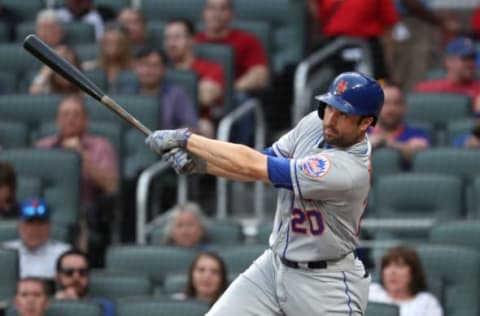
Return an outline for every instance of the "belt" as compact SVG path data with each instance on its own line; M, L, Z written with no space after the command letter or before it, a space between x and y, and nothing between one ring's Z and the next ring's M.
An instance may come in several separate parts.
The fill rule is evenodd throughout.
M327 267L327 261L323 260L319 261L303 262L298 262L289 260L283 257L280 257L281 262L286 266L292 268L298 269L299 268L320 269L326 269Z

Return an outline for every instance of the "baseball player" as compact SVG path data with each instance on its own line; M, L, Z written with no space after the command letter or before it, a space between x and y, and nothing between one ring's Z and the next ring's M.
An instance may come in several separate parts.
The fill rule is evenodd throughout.
M334 80L327 93L316 97L319 102L318 110L306 115L295 127L262 153L241 145L209 139L190 133L186 130L166 130L156 131L145 140L154 152L163 154L163 158L179 173L204 173L236 180L249 181L259 180L275 185L279 190L274 226L269 242L270 246L245 272L238 277L210 310L207 316L284 315L365 315L370 277L363 265L353 254L357 242L360 222L365 207L370 184L370 157L371 149L366 133L369 126L374 125L383 104L384 97L382 89L376 81L364 74L353 72L339 74Z

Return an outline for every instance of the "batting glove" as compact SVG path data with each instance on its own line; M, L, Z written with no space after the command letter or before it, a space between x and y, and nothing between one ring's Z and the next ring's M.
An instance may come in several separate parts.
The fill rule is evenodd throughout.
M146 139L145 142L150 148L153 151L159 154L162 154L171 149L177 147L185 148L191 133L185 127L184 129L170 130L158 130L149 135Z
M193 174L191 173L204 174L206 171L206 161L194 155L182 148L177 147L170 150L162 155L162 160L163 160L169 163L171 167L175 170L177 174Z

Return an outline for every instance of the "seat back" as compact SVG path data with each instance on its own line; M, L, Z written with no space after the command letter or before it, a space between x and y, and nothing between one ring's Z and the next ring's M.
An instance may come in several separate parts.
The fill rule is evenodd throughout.
M182 18L195 22L201 19L205 0L142 0L141 9L147 20L168 20L173 17Z
M474 127L475 125L475 121L471 118L467 118L469 119L456 120L448 123L447 126L445 136L445 145L447 146L451 146L457 138L467 133L470 133Z
M94 302L87 301L73 300L52 300L50 303L45 316L102 316L103 314L102 307L98 304ZM6 312L6 316L17 316L18 314L13 306L9 306Z
M399 309L397 305L391 304L378 303L372 302L368 302L368 303L365 315L368 316L399 316Z
M388 148L380 148L372 151L371 164L372 162L372 175L375 180L383 176L388 175L395 174L401 172L401 156L400 152L394 149Z
M431 228L430 235L430 240L434 243L444 245L461 246L473 249L480 253L480 220L463 220L459 221L439 224Z
M103 271L93 271L90 278L89 289L89 295L93 297L102 297L117 300L127 297L152 295L152 285L148 276L142 273L127 273Z
M16 286L19 276L19 261L18 254L16 250L6 249L0 247L0 301L7 301L11 299L15 294Z
M147 274L151 279L155 285L162 284L165 275L173 273L186 272L196 254L194 250L185 248L165 246L143 246L133 245L131 246L113 246L108 248L106 256L106 269L112 271L125 271L136 272L141 271Z
M145 298L147 299L138 299L124 300L117 303L117 316L136 316L140 315L145 316L202 316L206 314L209 309L209 305L202 302L190 300L183 300L183 301L163 299Z
M13 14L22 21L29 20L35 20L38 11L42 8L43 4L41 1L23 0L24 1L12 0L2 0L2 5L5 9L13 11Z
M219 254L224 260L228 273L240 273L244 271L265 251L268 246L264 244L258 245L240 245L236 246L224 247L220 248L218 252Z
M43 196L52 210L52 218L54 222L61 222L65 224L71 224L77 222L80 194L81 159L79 155L71 151L52 149L39 150L37 149L17 149L0 152L0 160L5 160L10 162L15 168L17 175L31 177L41 179Z
M90 24L78 22L70 22L68 23L63 23L62 28L64 32L64 42L70 45L76 44L87 43L95 43L95 33L94 26ZM35 33L36 25L36 21L26 21L21 23L16 26L16 38L17 42L23 42L23 40L27 35Z
M0 71L0 94L9 94L16 93L17 91L18 81L18 77L16 73L12 72Z
M26 147L28 143L28 133L27 126L19 122L0 121L0 145L2 149L6 149Z

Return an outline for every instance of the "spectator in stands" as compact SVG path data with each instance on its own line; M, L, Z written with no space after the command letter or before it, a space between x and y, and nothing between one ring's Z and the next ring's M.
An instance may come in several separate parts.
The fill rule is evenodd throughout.
M333 0L308 0L310 14L313 20L320 26L322 42L322 46L342 36L364 39L370 48L374 65L374 77L378 79L384 79L388 78L388 74L387 65L390 64L391 55L388 49L390 47L391 35L391 30L398 20L398 15L394 5L393 0L366 0L362 1L352 0L335 1ZM344 68L346 63L339 61L340 68L336 69L336 72L340 72L353 69L350 68ZM385 41L386 45L381 44L383 38Z
M419 129L409 126L405 121L405 115L407 107L403 94L399 86L393 85L387 85L383 87L385 99L383 107L378 119L378 122L375 127L371 127L369 131L369 136L372 147L375 148L387 147L399 150L407 166L415 152L429 147L429 139L426 133Z
M56 278L58 289L55 295L55 299L62 300L76 300L80 299L89 300L98 303L102 306L104 316L115 316L115 306L109 299L94 297L89 297L88 290L90 279L90 264L86 254L78 250L73 249L65 252L58 258L56 265Z
M192 299L202 301L207 303L213 305L226 289L228 285L228 278L225 264L221 257L215 253L211 252L201 252L196 257L189 268L187 285L183 293L174 295L173 298L182 299Z
M64 38L64 31L62 27L61 22L55 10L51 9L44 9L37 14L35 31L36 35L46 43L52 47L55 47L61 44Z
M119 24L115 23L106 26L105 31L101 39L100 46L100 52L97 60L89 61L83 63L83 70L87 71L100 70L104 71L107 79L108 90L111 92L118 92L118 84L117 82L119 74L123 71L127 71L132 69L132 53L127 29Z
M167 221L165 226L163 244L184 247L196 248L201 249L207 247L207 242L204 217L199 205L195 203L178 204L171 210L169 212L167 216Z
M203 13L203 17L205 24L205 31L197 34L196 39L198 43L203 43L222 44L231 46L234 52L235 83L234 84L235 90L241 94L263 89L267 87L269 80L269 72L266 54L259 40L250 33L232 28L231 24L234 16L233 0L207 0Z
M0 219L12 219L18 217L18 207L16 201L16 192L17 180L15 171L12 165L5 161L0 161Z
M472 99L473 109L475 113L480 113L480 82L476 77L476 50L474 41L467 37L458 37L449 42L446 48L444 61L445 65L446 73L444 78L425 81L418 83L415 90L419 92L455 93L467 95Z
M95 35L98 42L101 38L104 30L104 24L103 20L101 16L94 6L93 0L65 0L65 6L57 10L60 20L65 23L77 21L93 25L95 29Z
M457 137L453 140L453 146L462 148L480 149L480 118L476 118L475 124L472 130Z
M84 98L80 95L68 95L60 102L57 114L57 124L58 134L46 137L37 141L36 148L60 148L72 150L78 153L82 158L82 202L83 206L88 207L92 206L103 196L113 194L118 187L119 177L118 159L114 149L110 142L106 138L91 135L87 132L88 116Z
M443 316L442 308L437 299L431 293L427 292L427 287L421 262L419 257L415 250L401 246L392 248L383 256L381 263L380 284L374 283L371 284L369 294L369 301L376 302L396 304L400 306L400 316Z
M22 278L32 276L53 279L55 276L55 264L57 259L62 253L70 248L68 244L50 239L51 224L50 219L50 210L42 199L36 198L24 200L20 208L18 220L18 232L21 239L8 241L3 244L4 247L17 250L19 254L20 275Z
M41 316L45 315L50 302L48 294L48 286L44 279L36 277L21 278L17 283L15 296L13 302L15 306L18 316Z
M117 21L128 30L128 34L130 42L133 48L137 48L143 46L148 46L149 44L146 23L145 18L143 14L139 9L133 8L124 8L118 15Z
M189 20L175 19L168 22L165 29L164 40L164 49L174 69L191 71L195 72L199 78L198 89L200 109L200 115L199 128L203 134L213 138L214 135L214 125L220 114L222 103L223 90L225 85L222 66L217 63L196 57L194 52L195 40L195 30L193 25Z
M166 56L161 50L149 47L142 47L136 51L135 57L134 70L138 80L134 82L129 83L122 87L121 91L124 93L145 95L158 97L161 114L161 120L159 120L159 127L163 129L173 129L181 127L188 127L197 130L198 126L198 117L192 101L181 88L165 80Z
M72 83L59 74L53 71L50 67L43 65L39 72L34 78L29 88L29 94L45 94L54 93L62 94L79 93L80 89ZM55 50L58 54L78 68L81 68L80 64L80 60L77 54L70 46L60 45Z

